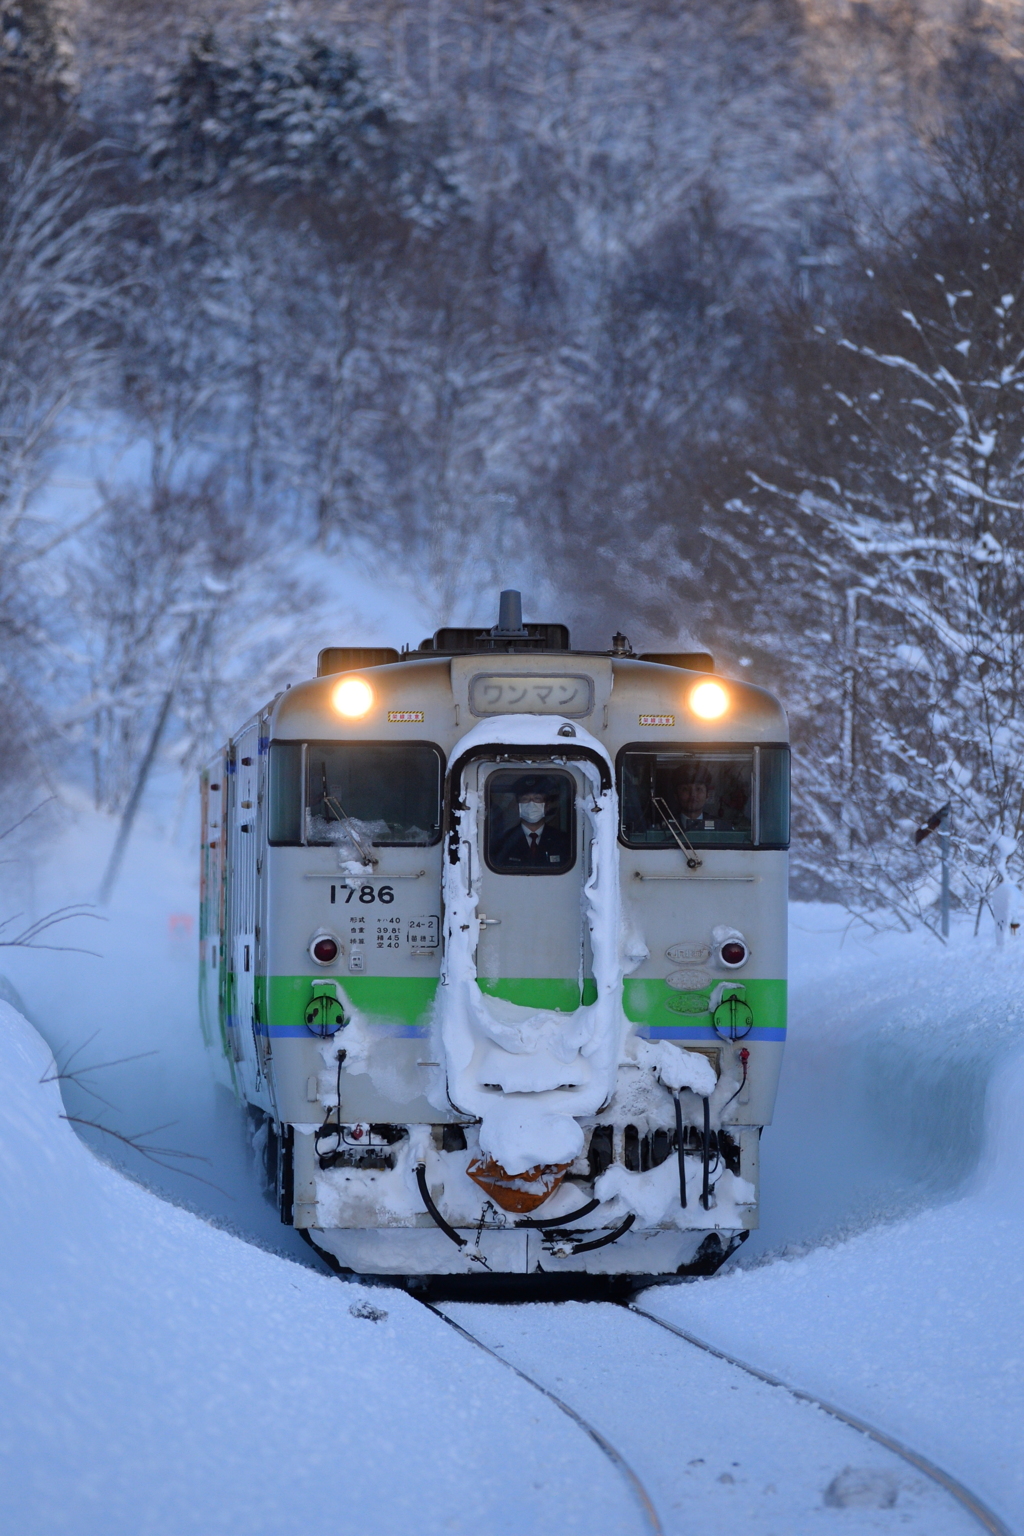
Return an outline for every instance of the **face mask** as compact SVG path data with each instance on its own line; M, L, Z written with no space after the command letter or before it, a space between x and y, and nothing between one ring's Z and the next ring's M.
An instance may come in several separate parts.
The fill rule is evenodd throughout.
M519 801L519 812L521 820L533 825L541 822L545 816L545 806L543 802L529 800Z

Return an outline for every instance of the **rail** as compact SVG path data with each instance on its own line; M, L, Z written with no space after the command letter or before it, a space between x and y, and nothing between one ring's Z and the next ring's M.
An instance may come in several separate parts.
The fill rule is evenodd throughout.
M589 1437L612 1463L628 1485L641 1514L645 1530L652 1536L664 1536L663 1528L651 1497L635 1472L615 1446L592 1424L570 1405L533 1377L506 1359L435 1305L418 1297L420 1303L468 1341L496 1360L551 1401Z
M956 1478L912 1448L857 1416L803 1389L794 1387L770 1373L737 1358L633 1303L623 1303L629 1310L716 1358L741 1370L764 1383L784 1390L797 1399L814 1405L827 1414L868 1437L909 1463L944 1489L992 1536L1014 1536L1013 1532L983 1501Z

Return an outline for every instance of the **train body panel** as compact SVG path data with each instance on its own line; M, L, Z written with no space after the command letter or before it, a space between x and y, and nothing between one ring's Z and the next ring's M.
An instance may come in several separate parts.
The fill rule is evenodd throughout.
M578 1273L640 1275L712 1272L757 1221L759 1132L772 1116L785 1034L788 758L786 718L774 697L753 686L627 656L540 650L520 636L453 655L419 654L290 687L243 729L203 774L202 1013L208 1038L219 1038L236 1091L270 1122L271 1165L285 1220L304 1228L344 1268L381 1275ZM694 688L717 683L726 704L713 720L695 711Z

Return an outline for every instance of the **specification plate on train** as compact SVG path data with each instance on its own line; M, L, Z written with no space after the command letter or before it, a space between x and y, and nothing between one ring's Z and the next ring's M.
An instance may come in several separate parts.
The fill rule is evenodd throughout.
M476 675L470 682L469 699L471 711L478 716L512 713L549 714L580 718L590 713L593 707L593 686L590 678L579 675L485 673Z

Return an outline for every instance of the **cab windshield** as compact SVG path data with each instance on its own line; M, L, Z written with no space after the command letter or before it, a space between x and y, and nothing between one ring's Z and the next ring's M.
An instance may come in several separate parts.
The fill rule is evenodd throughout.
M367 848L383 846L426 846L437 842L441 834L441 793L443 766L440 750L434 744L417 742L334 742L271 743L269 841L275 844L337 845L344 855L362 860Z
M785 848L789 841L789 752L786 746L702 745L667 744L657 748L635 746L623 750L618 759L622 841L635 848L679 847L678 831L694 847Z

